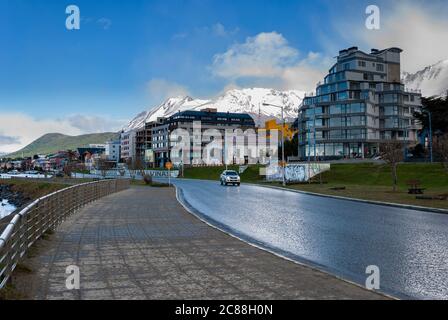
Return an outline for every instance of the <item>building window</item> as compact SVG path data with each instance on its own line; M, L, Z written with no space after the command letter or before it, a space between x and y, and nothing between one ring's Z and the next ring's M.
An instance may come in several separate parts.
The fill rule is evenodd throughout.
M348 87L347 82L342 82L338 84L338 90L344 90L348 89Z
M341 127L345 126L345 117L336 117L334 118L330 118L329 121L329 126L332 127Z
M347 91L342 91L344 92L339 92L337 95L337 100L346 100L348 99L348 95Z
M330 135L330 139L345 139L345 130L333 130L329 131Z
M329 113L332 114L338 114L345 113L345 105L338 104L336 105L331 105L329 109Z
M306 121L306 128L311 128L315 126L316 127L322 127L323 125L323 119L318 118L320 119L315 119Z

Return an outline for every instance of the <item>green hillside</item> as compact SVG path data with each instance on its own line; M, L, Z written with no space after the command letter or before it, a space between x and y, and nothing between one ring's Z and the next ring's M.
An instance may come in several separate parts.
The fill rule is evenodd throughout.
M7 157L13 158L26 157L30 157L36 154L47 154L54 153L61 150L71 150L91 144L102 144L109 140L118 138L118 133L113 133L109 132L107 133L99 133L76 136L72 136L56 133L52 133L44 135L17 152L7 155Z

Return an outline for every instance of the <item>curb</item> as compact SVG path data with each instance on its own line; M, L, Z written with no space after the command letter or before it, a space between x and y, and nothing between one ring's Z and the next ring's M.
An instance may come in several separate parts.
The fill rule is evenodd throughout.
M414 210L423 211L441 214L448 214L448 209L443 209L430 207L426 207L411 205L402 204L377 201L373 200L369 200L353 198L340 196L323 194L319 193L312 192L300 190L292 189L281 187L249 183L245 183L243 184L262 187L297 193L315 196L345 200L354 202L358 202L370 204L386 206Z
M204 223L209 226L234 238L258 249L269 253L280 258L306 268L320 272L335 278L339 280L375 294L394 300L401 300L400 298L381 291L369 290L360 284L337 275L325 270L323 266L320 269L315 263L314 266L311 260L309 264L294 259L282 254L262 243L257 244L258 241L248 236L245 238L237 235L238 232L233 233L231 230L218 226L207 220L207 215L203 214L192 206L188 202L181 194L182 192L181 188L174 184L173 184L175 188L176 198L185 210ZM185 179L188 180L198 180L196 179ZM247 184L248 185L253 185L258 186L255 184Z

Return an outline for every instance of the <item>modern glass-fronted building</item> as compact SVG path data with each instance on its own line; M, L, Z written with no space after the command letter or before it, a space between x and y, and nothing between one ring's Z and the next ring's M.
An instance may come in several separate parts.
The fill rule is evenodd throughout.
M421 110L421 93L406 91L400 79L400 54L402 50L398 48L390 48L383 50L372 49L370 55L354 47L340 51L336 62L330 70L323 83L317 84L316 93L305 97L300 108L298 123L300 135L299 144L299 154L302 159L316 156L326 159L349 158L364 158L376 155L379 151L379 146L381 142L393 139L402 140L407 146L417 144L417 130L421 128L413 116L413 112Z

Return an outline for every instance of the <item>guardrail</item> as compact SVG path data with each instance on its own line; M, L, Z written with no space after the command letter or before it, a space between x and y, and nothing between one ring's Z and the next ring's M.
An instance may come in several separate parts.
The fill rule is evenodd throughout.
M127 189L130 183L129 180L119 179L114 180L104 180L75 185L55 192L38 199L23 209L13 217L0 236L0 289L4 287L21 258L25 255L27 251L33 244L37 240L47 231L56 229L68 216L87 204L104 196Z

